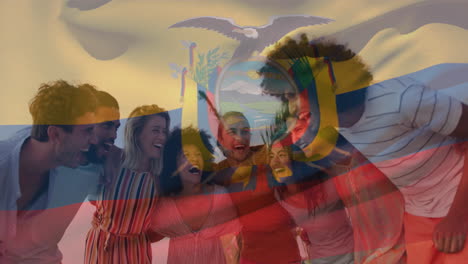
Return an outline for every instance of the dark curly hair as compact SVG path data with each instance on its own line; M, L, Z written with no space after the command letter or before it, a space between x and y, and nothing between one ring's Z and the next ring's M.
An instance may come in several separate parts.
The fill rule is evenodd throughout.
M44 142L48 141L48 137L47 130L50 125L62 127L67 132L71 132L76 121L76 119L88 112L95 112L97 105L96 95L97 91L93 85L87 84L73 85L63 80L59 80L53 82L41 84L37 93L31 101L29 105L29 110L32 116L33 122L31 137L39 141Z
M330 39L322 38L317 38L310 41L306 34L302 34L299 41L291 38L286 38L284 42L280 42L275 45L272 51L267 54L267 63L257 72L264 77L261 84L264 93L280 98L284 103L285 101L283 88L277 86L277 82L292 80L287 73L278 68L277 60L303 61L308 64L308 61L303 59L309 57L314 58L318 58L322 57L331 62L338 62L353 61L352 65L357 70L351 74L359 73L359 76L349 76L356 78L352 91L341 94L337 96L337 109L339 113L345 112L362 103L365 99L366 93L366 89L358 89L369 86L372 80L372 75L368 67L358 55L344 45L336 42ZM340 87L340 82L344 82L345 76L341 76L349 72L339 73L335 72L336 84ZM300 79L309 77L299 77ZM269 78L270 75L275 78Z
M175 128L171 133L166 143L164 150L164 163L162 172L160 178L160 182L161 194L165 196L176 195L181 192L183 187L181 182L180 175L176 174L177 170L177 158L182 153L183 145L188 145L188 144L196 146L201 152L205 165L202 174L202 183L208 176L212 169L213 161L213 147L210 142L210 136L205 131L196 129L191 126L184 128Z

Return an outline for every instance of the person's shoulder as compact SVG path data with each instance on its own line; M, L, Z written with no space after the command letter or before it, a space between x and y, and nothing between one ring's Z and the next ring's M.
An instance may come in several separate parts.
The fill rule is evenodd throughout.
M382 81L375 82L366 89L368 89L368 93L377 94L403 93L405 91L409 88L415 86L426 87L424 83L409 76L402 76Z
M10 158L14 149L15 145L7 141L0 141L0 169L3 173L0 173L0 182L2 182L1 179L3 178L7 178L9 173L5 173L5 169L6 171L10 165Z
M20 144L25 141L24 140L30 136L31 131L31 127L29 126L27 127L22 129L18 131L10 137L4 140L0 140L0 166L4 165L7 161L10 156L14 153L14 149L18 147L18 144Z
M8 157L12 154L12 151L16 145L15 143L9 140L2 140L4 141L0 141L0 166L6 162Z
M379 82L377 82L366 88L367 92L364 111L366 116L380 116L390 118L392 117L384 114L388 113L399 113L401 109L401 104L411 99L412 101L412 91L419 91L425 88L424 84L407 76L403 76Z

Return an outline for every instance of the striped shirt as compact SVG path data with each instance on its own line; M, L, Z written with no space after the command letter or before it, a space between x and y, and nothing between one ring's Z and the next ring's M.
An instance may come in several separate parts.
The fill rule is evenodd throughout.
M96 200L96 211L94 215L93 226L87 235L85 253L85 263L151 263L151 244L146 234L151 222L157 198L155 180L152 174L145 172L136 172L122 167L119 174L113 182L101 189L99 200Z
M415 215L427 217L444 217L448 212L453 201L462 173L463 157L453 146L456 140L448 136L457 126L461 116L462 106L460 102L440 92L430 89L423 84L409 77L400 77L369 86L365 104L365 109L359 121L349 128L340 128L342 135L359 150L385 174L401 191L405 199L405 208L407 212Z

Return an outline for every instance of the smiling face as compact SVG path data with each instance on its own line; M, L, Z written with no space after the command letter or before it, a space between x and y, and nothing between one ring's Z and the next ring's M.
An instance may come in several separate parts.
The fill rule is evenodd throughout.
M146 159L158 159L161 157L163 148L167 138L168 130L166 121L164 117L157 115L149 117L149 118L144 125L142 130L138 138L138 144L143 153L143 157Z
M318 124L315 120L313 116L310 112L302 112L304 113L300 113L297 117L288 117L286 121L286 126L287 124L288 132L292 134L291 135L292 142L296 143L307 131L308 130L315 131L317 128Z
M56 136L54 136L54 144L55 158L58 165L73 168L77 168L85 158L86 152L88 152L91 144L96 144L96 138L94 132L94 126L95 118L94 113L88 112L76 120L77 125L74 125L70 133L57 126L51 129L56 129Z
M197 146L190 144L183 146L182 154L181 152L177 158L177 166L182 183L197 184L201 182L201 178L204 167L204 163L203 156L201 152Z
M292 176L291 165L291 161L289 153L287 149L279 144L274 144L270 150L269 155L269 164L271 168L273 175L277 180L281 182L286 178Z
M113 107L97 107L96 113L97 123L94 130L97 138L97 144L92 144L88 153L87 157L88 161L96 163L101 163L104 161L113 145L117 136L117 131L120 126L120 114L118 109Z
M250 153L250 141L251 137L250 126L248 122L244 117L240 116L229 116L223 121L224 128L221 133L221 143L224 149L224 152L227 158L234 160L237 162L241 162L247 159Z

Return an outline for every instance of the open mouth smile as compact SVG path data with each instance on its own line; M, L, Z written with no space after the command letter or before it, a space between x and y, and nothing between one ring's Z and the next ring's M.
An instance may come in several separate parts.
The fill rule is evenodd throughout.
M199 167L195 165L196 166L192 166L188 171L192 174L194 174L199 175L201 171L200 171Z
M80 149L80 152L87 153L89 150L89 146L88 148L82 149Z
M162 148L162 144L153 144L154 147L158 149L161 149Z
M114 144L112 143L103 143L102 145L105 151L110 151L110 150Z
M285 171L285 168L275 168L274 171L276 173L281 173Z
M234 146L234 149L237 150L245 150L246 149L246 145L242 144L238 144Z

